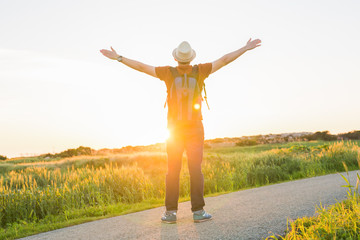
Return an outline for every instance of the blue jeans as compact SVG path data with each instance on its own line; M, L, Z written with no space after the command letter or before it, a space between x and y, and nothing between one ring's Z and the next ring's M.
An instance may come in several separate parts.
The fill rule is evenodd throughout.
M190 186L192 211L202 210L205 205L203 194L204 194L204 178L201 169L201 165L203 157L204 135L204 130L202 121L195 121L190 124L172 124L168 126L170 132L170 136L166 143L166 147L168 158L168 170L166 178L166 195L165 202L166 210L178 210L179 188L179 180L183 153L185 149L188 160L188 165L190 176Z

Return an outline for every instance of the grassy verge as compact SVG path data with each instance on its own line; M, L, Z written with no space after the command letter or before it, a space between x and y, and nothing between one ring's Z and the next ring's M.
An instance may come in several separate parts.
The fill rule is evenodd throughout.
M33 158L29 161L19 159L15 162L7 161L0 165L1 172L0 177L0 238L6 238L11 239L97 219L113 216L155 207L162 205L165 192L165 177L167 169L166 156L164 152L130 154L123 154L107 156L86 156L43 162L39 163ZM360 151L359 142L352 142L307 142L212 149L206 151L204 156L203 169L206 196L243 189L308 177L343 171L343 161L348 165L350 170L357 168L357 161ZM180 186L180 195L182 200L188 200L190 191L186 157L184 157Z
M158 207L163 205L163 200L157 199L149 199L139 203L128 204L120 203L104 206L91 207L80 209L75 209L68 211L64 214L58 215L48 215L44 218L35 223L35 221L31 222L22 221L13 223L8 225L7 229L0 229L0 239L11 239L23 237L47 231L53 230L78 224L100 219L117 216L148 209ZM182 199L183 202L189 199Z
M150 209L163 206L164 204L164 199L152 199L148 200L145 200L139 203L128 204L120 203L104 206L92 207L84 209L75 209L66 213L66 215L49 215L37 222L25 222L27 221L16 222L8 225L6 229L0 227L0 239L11 239L20 238L40 233L58 229L92 221L118 216ZM220 192L212 194L206 195L206 197L212 197L228 193L230 192ZM181 197L178 202L190 201L190 197ZM159 220L160 222L160 215Z

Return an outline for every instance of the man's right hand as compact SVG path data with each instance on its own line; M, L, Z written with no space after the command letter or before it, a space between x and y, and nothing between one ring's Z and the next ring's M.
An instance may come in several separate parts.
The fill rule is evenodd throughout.
M144 64L144 63L129 59L129 58L122 57L121 63L122 63L127 66L138 71L143 72L154 77L157 77L155 70L155 67L148 65ZM106 57L113 60L117 60L120 55L117 54L115 50L111 47L111 51L109 50L103 49L99 51Z
M109 50L103 49L99 51L106 57L113 60L117 60L117 59L119 56L113 48L111 46L111 51Z

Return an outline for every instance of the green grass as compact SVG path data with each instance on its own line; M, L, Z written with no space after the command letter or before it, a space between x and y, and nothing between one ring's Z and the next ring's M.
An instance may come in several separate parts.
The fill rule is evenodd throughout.
M0 225L3 229L0 235L10 239L87 221L121 214L162 205L165 193L165 177L167 169L166 153L162 152L144 152L133 154L121 154L105 156L81 156L70 158L45 161L41 158L28 160L24 159L8 160L0 164ZM260 145L248 147L230 147L205 150L204 159L202 168L205 180L205 196L234 191L263 185L343 171L342 161L346 162L350 169L356 169L358 156L360 150L359 141L339 142L306 142ZM181 199L189 200L189 174L187 166L185 155L181 174L180 191Z
M293 146L299 146L314 147L324 145L329 145L339 141L304 141L300 142L293 142L281 143L267 144L251 146L240 146L228 147L220 148L206 149L205 152L208 153L219 153L223 154L235 152L252 153L256 153L264 151L266 151L274 149L291 148ZM356 140L358 141L351 141L358 145L360 145L360 140Z

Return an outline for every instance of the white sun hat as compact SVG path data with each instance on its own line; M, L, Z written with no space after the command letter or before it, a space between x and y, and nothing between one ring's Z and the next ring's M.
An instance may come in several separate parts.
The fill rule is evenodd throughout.
M196 56L196 55L195 51L191 48L190 44L186 41L182 41L179 46L173 50L173 57L179 62L189 62L193 60Z

